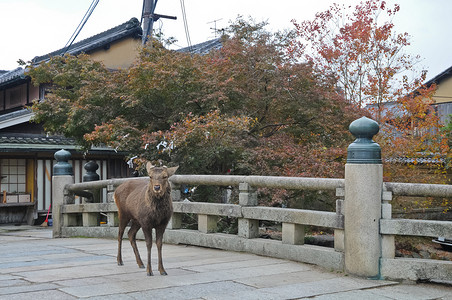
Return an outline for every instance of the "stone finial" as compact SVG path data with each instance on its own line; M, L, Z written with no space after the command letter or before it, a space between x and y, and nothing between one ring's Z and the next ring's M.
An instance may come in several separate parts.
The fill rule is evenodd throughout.
M71 153L68 151L63 149L58 151L54 154L54 158L58 161L57 162L53 167L53 174L54 176L65 175L73 175L73 170L72 166L68 161L71 157Z
M86 173L83 177L83 182L95 181L100 180L100 176L95 172L99 169L99 165L94 161L88 161L84 166L85 171L86 169Z
M379 126L377 122L373 120L366 117L363 117L352 122L349 127L350 132L356 137L355 141L349 145L347 152L348 152L347 159L347 163L360 164L381 164L381 149L379 145L371 139L371 138L379 132Z

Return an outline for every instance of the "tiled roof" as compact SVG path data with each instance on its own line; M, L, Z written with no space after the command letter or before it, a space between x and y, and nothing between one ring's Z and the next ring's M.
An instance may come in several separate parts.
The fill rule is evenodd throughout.
M449 67L449 68L442 72L426 82L425 85L429 86L434 83L438 84L445 79L451 77L452 73L452 67Z
M85 53L98 48L106 46L110 43L121 39L129 36L140 37L142 33L140 22L135 18L129 19L129 21L103 32L73 44L70 47L65 53L69 53L73 55L77 55L83 52ZM63 54L65 48L62 48L42 56L37 56L31 60L34 63L38 63L49 60L51 57L56 56Z
M75 140L71 139L60 136L49 136L38 134L26 134L18 133L20 134L13 133L15 134L9 133L0 134L0 145L5 144L21 144L34 145L39 144L52 145L75 145Z
M2 115L0 115L0 122L7 121L7 120L16 118L32 114L31 108L26 108L16 111L12 112Z
M177 50L177 52L189 52L195 54L206 54L213 50L221 49L222 45L221 38L217 38L211 40L188 47L182 48Z
M444 164L447 160L443 157L424 157L412 158L399 157L395 158L388 158L384 160L387 162L392 163L413 164L420 164L418 165L425 164Z
M76 43L75 43L65 52L75 55L79 54L83 52L88 52L95 49L107 46L110 43L124 38L129 36L140 37L142 33L140 22L135 18L129 19L129 21L103 32ZM0 85L10 84L19 79L23 79L25 75L25 69L19 67L10 71L0 70ZM65 49L63 48L47 54L33 58L31 63L38 63L49 60L51 57L61 55Z
M135 17L130 20L120 25L98 34L76 43L72 45L66 52L75 55L86 52L105 46L114 41L119 40L130 35L138 37L143 33L139 22ZM198 54L206 54L213 50L220 49L222 46L221 38L217 38L188 47L177 50L179 52L188 52ZM15 80L24 78L25 74L25 69L19 67L10 71L0 70L0 85L8 83L8 84ZM33 58L32 63L38 63L49 60L52 57L62 54L64 48L62 48L47 54Z
M2 73L0 73L0 86L5 83L9 83L14 81L15 80L24 78L24 69L23 69L20 67L10 71L6 71Z
M0 136L0 152L6 153L29 152L41 152L56 151L60 149L67 149L76 150L77 148L74 140L65 138L60 136L47 136L40 134L9 133L2 133Z
M49 151L61 149L61 148L77 150L78 146L74 139L63 137L65 136L48 136L41 134L12 133L11 133L0 133L0 152L22 152L45 151ZM94 147L89 151L100 152L98 151L104 152L117 153L115 150L109 147L101 146Z

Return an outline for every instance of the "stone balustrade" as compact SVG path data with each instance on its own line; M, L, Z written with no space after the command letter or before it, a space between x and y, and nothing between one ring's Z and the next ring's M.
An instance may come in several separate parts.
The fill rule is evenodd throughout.
M164 237L166 243L184 244L238 251L242 251L314 264L333 270L342 271L352 275L375 279L452 280L452 262L429 259L411 259L395 257L395 236L400 235L452 238L452 221L399 219L392 219L392 195L401 195L452 198L452 185L416 184L383 182L383 172L378 145L370 139L378 131L370 119L362 118L351 124L351 132L358 138L349 148L349 159L345 167L345 179L258 176L210 175L173 175L171 179L174 213ZM54 237L84 236L117 238L117 209L112 199L113 190L127 179L120 179L86 182L75 185L71 174L59 174L53 177L53 215ZM323 191L336 191L336 212L259 206L256 188L271 188ZM180 185L198 186L209 185L237 188L239 192L238 204L226 204L182 201ZM328 247L305 244L306 226L316 226L329 229L334 232L334 247ZM282 225L282 240L275 240L259 238L259 227L262 222L276 222ZM97 203L87 203L75 204L75 197L84 193L107 189L107 198ZM219 217L237 218L238 234L228 234L216 232ZM183 214L197 215L197 230L184 229ZM133 178L132 180L148 180L145 178Z

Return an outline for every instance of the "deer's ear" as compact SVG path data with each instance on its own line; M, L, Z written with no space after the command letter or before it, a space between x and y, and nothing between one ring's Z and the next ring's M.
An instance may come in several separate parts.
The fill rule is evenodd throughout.
M151 162L147 162L146 166L146 170L147 170L149 177L151 173L151 171L154 167Z
M167 171L168 177L171 177L177 170L179 166L177 166L175 167L167 168Z

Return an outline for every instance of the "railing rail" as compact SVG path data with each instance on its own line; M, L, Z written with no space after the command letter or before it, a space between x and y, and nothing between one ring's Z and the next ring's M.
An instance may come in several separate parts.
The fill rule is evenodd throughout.
M174 184L200 185L221 186L237 186L241 183L247 183L255 188L262 187L275 188L292 189L315 190L333 190L344 186L344 179L315 178L297 177L258 176L223 175L174 175L170 178L170 182ZM105 188L109 186L116 187L128 180L146 180L148 177L137 177L135 178L126 178L87 182L66 185L66 190L70 192L85 190Z
M245 182L254 187L315 190L334 190L338 188L344 187L344 179L314 178L292 177L260 176L215 175L174 175L169 180L174 184L203 185L230 186L237 186L241 183ZM439 197L452 198L452 185L430 184L411 183L385 182L384 186L395 195L406 196ZM67 185L66 189L71 192L79 190L86 190L104 188L111 186L115 187L127 180L146 180L146 177L138 177L134 178L126 178L87 182Z
M403 196L409 196L432 197L437 197L452 198L452 185L431 184L409 183L386 182L384 184L387 190L392 192L394 195Z
M333 190L344 186L344 179L317 178L295 177L262 176L250 176L228 175L175 175L170 178L171 182L175 184L202 185L231 186L237 186L241 183L246 183L255 188L263 187L272 188L292 189L315 190Z
M146 180L149 178L145 177L135 177L131 178L123 178L117 179L101 180L88 182L84 182L75 184L75 183L65 185L65 190L69 192L73 192L87 190L106 188L111 187L113 188L118 186L124 182L130 180Z

